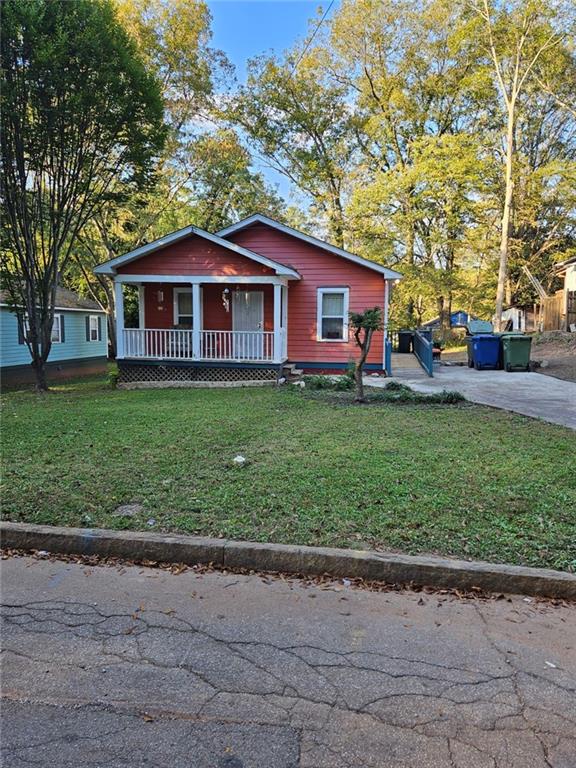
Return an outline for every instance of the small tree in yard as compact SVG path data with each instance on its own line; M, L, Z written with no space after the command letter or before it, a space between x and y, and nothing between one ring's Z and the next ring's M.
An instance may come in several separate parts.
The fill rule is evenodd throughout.
M351 312L349 315L349 324L353 331L355 341L360 350L360 357L355 361L354 374L356 389L355 402L365 402L363 379L364 366L369 352L374 331L379 331L383 329L383 318L382 311L378 306L371 309L367 309L362 312Z

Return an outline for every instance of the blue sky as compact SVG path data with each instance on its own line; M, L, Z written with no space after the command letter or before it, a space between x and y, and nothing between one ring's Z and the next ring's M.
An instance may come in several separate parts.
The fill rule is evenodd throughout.
M288 48L299 38L304 38L308 29L308 20L315 17L316 10L321 3L316 0L252 0L248 2L244 0L208 0L208 5L212 15L213 46L224 51L235 66L238 79L243 83L246 72L246 61L256 55L272 50L279 53Z
M213 47L223 51L236 68L236 76L241 84L245 81L247 60L260 54L270 52L280 53L289 48L299 39L305 38L309 28L308 21L315 18L318 7L326 8L329 1L322 3L317 0L215 0L208 0L208 5L212 15ZM257 162L254 167L263 172L267 180L277 185L281 194L286 198L290 190L290 183L282 176ZM334 12L337 3L333 4L330 15Z

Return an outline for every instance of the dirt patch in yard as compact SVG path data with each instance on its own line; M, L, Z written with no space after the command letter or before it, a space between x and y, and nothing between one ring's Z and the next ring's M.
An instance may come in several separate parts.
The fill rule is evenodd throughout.
M576 383L576 334L557 331L551 331L533 335L531 359L544 364L545 365L534 370L540 373Z

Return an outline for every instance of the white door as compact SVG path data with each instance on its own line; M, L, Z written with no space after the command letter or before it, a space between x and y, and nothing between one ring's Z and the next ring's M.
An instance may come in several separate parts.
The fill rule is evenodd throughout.
M263 353L263 347L264 295L263 291L232 291L233 301L232 305L233 315L234 345L235 356L237 359L254 360L262 359Z

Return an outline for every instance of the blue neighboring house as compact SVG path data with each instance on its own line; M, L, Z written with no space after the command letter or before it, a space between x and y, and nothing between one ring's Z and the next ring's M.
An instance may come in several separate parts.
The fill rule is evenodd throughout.
M106 314L95 302L81 297L67 289L59 288L57 292L54 324L52 332L52 345L47 365L47 379L65 378L99 373L106 370L108 345ZM0 291L0 373L3 385L11 386L35 381L34 372L30 364L31 357L16 315L9 306L6 291Z
M466 327L471 320L477 320L478 318L462 310L458 310L451 313L450 318L450 327ZM441 323L440 321L440 317L437 317L427 322L422 325L423 328L440 328Z

